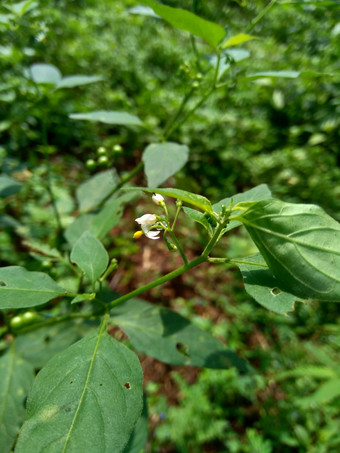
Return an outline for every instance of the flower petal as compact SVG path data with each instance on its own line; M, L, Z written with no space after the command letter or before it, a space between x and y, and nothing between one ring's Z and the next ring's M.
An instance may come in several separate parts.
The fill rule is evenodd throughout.
M152 214L145 214L139 218L135 219L136 222L141 225L154 225L157 221L156 216Z
M147 231L149 232L144 231L146 238L147 236L150 240L151 239L155 240L161 238L159 237L160 231Z

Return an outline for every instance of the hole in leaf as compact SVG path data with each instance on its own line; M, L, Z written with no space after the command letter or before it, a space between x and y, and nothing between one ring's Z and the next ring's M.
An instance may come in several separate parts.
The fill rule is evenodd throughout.
M104 384L101 383L98 385L102 386Z
M74 382L71 380L70 383L71 384Z
M45 335L44 341L47 345L49 343L51 339L49 335L47 335L46 337Z
M124 385L125 388L127 389L131 389L131 386L129 382L126 382Z
M176 343L176 348L178 352L187 357L191 357L189 355L189 348L185 345L182 343Z
M71 411L71 408L70 407L66 407L65 410L66 414L67 413Z
M7 284L5 282L1 281L0 282L0 286L3 287L7 286Z
M272 288L270 292L271 292L271 293L274 297L279 295L282 291L277 287L273 287L275 288Z

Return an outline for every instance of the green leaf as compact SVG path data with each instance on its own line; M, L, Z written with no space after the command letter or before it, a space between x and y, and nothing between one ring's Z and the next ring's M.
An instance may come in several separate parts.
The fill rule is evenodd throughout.
M125 112L113 111L107 111L103 110L101 111L97 111L85 113L74 113L69 115L70 119L77 120L85 120L93 122L101 122L106 124L125 125L133 125L142 126L143 124L141 120L136 116Z
M285 78L294 79L299 77L301 73L299 71L287 70L282 70L280 71L265 71L247 75L241 78L251 79L266 78Z
M249 34L240 33L230 38L222 44L221 49L224 49L229 47L234 46L241 44L250 40L257 39L255 36L247 35Z
M265 262L261 254L256 254L256 255L245 258L243 263L239 262L235 262L242 274L246 292L252 297L261 305L274 312L280 314L286 314L289 312L294 311L294 307L297 297L289 292L284 291L280 288L280 284L265 264ZM258 265L265 265L265 268Z
M12 178L6 175L0 175L0 197L3 198L10 196L17 193L21 189L22 185Z
M189 154L189 148L185 145L180 145L176 143L168 142L166 143L158 143L150 144L144 151L142 158L147 179L148 186L157 187L182 168L188 160Z
M326 301L340 301L340 224L330 217L319 207L314 205L286 203L275 199L267 199L256 203L245 212L240 218L265 260L270 269L279 282L281 289L286 290L302 298L314 298Z
M327 367L317 366L301 366L301 367L286 371L275 375L275 381L282 380L289 378L306 377L312 377L318 379L324 379L335 378L338 376L334 370Z
M67 291L59 286L48 275L41 272L31 272L19 266L0 267L0 309L20 308L31 307L43 304L56 297L66 295Z
M20 433L15 453L49 452L54 453L89 452L93 453L114 452L121 452L126 444L142 410L142 373L139 361L135 354L126 347L109 336L102 327L100 331L86 337L52 358L36 377L27 404L27 417Z
M84 272L93 285L97 279L103 274L107 267L109 261L109 257L102 243L89 231L85 231L74 245L71 252L70 258L72 262L77 264Z
M50 84L55 85L59 83L62 77L62 76L58 68L53 65L41 63L37 63L30 66L30 67L26 72L26 77L32 79L35 83L40 84Z
M20 427L24 420L25 416L25 403L27 395L33 381L34 377L33 367L21 358L16 355L15 346L15 342L13 341L8 351L0 359L0 449L1 453L8 453L12 450L12 446L18 434Z
M103 237L117 224L121 217L123 212L122 205L123 207L123 197L115 198L108 201L102 209L93 217L91 225L90 230L96 237L101 238Z
M240 358L232 351L228 349L219 341L207 332L200 329L178 314L170 310L135 299L133 299L115 308L110 313L114 323L121 327L130 338L131 343L138 351L151 356L163 362L175 365L191 365L209 368L223 369L233 366L237 367L240 371L246 371L247 367L246 362Z
M74 75L70 76L64 77L56 84L56 89L67 88L71 88L75 87L89 84L105 80L102 78L104 77L96 76L77 75Z
M172 26L181 30L187 31L192 34L201 38L214 48L216 48L225 35L225 31L223 27L213 22L203 19L184 9L174 8L160 4L153 0L143 0L142 3L147 6L151 7L157 15L161 17L171 24Z
M208 220L205 215L201 213L201 212L191 208L185 207L183 207L183 211L194 221L201 224L209 233L211 236L213 233L212 227L210 224Z
M141 415L133 431L128 443L124 449L124 453L144 453L145 444L146 444L148 436L148 421L147 400L144 394L143 403L143 410Z
M51 357L64 350L90 332L95 328L97 330L98 325L97 322L79 319L47 326L25 333L19 335L16 340L16 349L17 355L31 364L37 369L41 369ZM45 318L50 320L50 316Z
M74 245L75 243L84 232L90 230L94 217L95 219L95 214L85 214L81 215L74 220L74 222L69 225L65 230L64 235L69 244Z
M211 214L213 214L212 206L209 200L203 196L199 195L193 193L178 189L170 188L153 188L135 187L134 187L124 189L126 190L142 190L149 193L158 193L162 195L167 196L178 199L186 203L193 205L202 210Z
M76 191L76 197L79 204L79 211L84 212L89 211L96 207L107 197L108 197L113 190L119 182L119 178L115 169L111 169L98 173L93 176L88 180L79 186Z
M27 239L22 242L26 247L27 247L44 256L49 257L47 258L58 260L63 258L61 254L57 249L50 247L47 243L43 243L38 241L34 239Z
M316 404L321 405L321 404L330 403L334 399L340 397L340 378L335 378L337 379L332 379L320 385L320 387L311 395L307 397L298 399L297 401L302 407L306 408Z

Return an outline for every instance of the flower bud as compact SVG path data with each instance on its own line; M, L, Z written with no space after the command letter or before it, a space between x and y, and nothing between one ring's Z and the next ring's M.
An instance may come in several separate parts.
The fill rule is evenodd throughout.
M154 193L152 196L152 199L155 204L160 206L164 205L164 197L162 195Z

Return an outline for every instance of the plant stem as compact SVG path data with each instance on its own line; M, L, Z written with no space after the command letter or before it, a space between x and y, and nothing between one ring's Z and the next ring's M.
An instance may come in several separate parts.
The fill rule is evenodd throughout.
M168 230L171 237L177 247L177 248L180 253L183 260L185 264L188 264L188 261L182 248L174 232L173 232L172 229Z
M253 19L246 29L246 32L250 32L257 24L270 10L277 2L279 0L271 0L269 4Z
M164 140L165 142L170 135L171 135L173 126L181 115L184 109L184 108L191 97L195 89L191 88L186 94L183 98L181 103L176 113L175 114L165 127L163 136Z
M185 272L208 260L205 256L200 256L171 272L133 291L116 299L115 299L108 303L107 307L110 309L118 305L119 305L128 300L145 292L170 280L177 277Z

